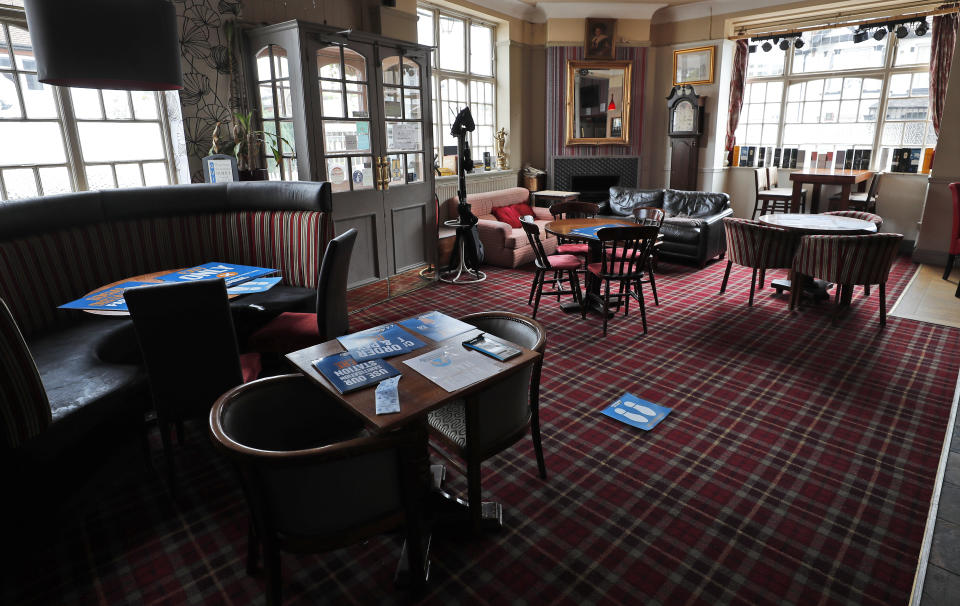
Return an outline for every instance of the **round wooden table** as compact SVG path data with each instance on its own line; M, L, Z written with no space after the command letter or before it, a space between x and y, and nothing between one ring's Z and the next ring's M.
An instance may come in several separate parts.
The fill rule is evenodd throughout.
M873 222L849 217L821 214L784 213L763 215L758 219L761 223L809 235L859 235L877 233L877 226ZM802 293L812 297L816 300L829 298L828 289L832 287L831 283L815 279L804 285ZM792 282L788 279L771 280L771 286L780 294L790 290Z
M596 262L599 258L599 240L594 236L589 236L570 232L578 228L595 227L606 225L614 225L635 227L638 223L628 219L606 218L578 218L574 219L563 219L551 221L544 226L545 231L562 239L576 240L588 243L590 252L588 262ZM575 302L562 302L561 309L567 313L581 313L581 305ZM591 291L599 295L599 281L586 281L591 283ZM598 314L605 311L597 307Z

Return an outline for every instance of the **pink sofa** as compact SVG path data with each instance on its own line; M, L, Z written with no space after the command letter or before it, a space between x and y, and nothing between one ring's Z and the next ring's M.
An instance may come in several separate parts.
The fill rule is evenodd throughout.
M501 190L467 195L467 199L472 211L479 218L478 229L484 248L485 264L513 268L534 261L534 253L522 228L512 228L506 223L498 221L491 212L491 208L521 203L530 203L530 193L526 188L517 187ZM543 226L553 219L548 209L533 207L535 215L535 223L541 227L541 240L547 254L554 254L557 243L555 237L545 232ZM457 218L458 198L452 197L445 201L443 217L447 219Z

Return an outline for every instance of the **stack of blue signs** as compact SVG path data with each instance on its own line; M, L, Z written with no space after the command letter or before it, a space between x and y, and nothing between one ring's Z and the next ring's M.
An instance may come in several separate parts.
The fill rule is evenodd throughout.
M337 337L340 344L347 349L352 358L359 362L374 359L391 357L404 354L424 346L426 344L395 324L389 324L376 327L348 335Z

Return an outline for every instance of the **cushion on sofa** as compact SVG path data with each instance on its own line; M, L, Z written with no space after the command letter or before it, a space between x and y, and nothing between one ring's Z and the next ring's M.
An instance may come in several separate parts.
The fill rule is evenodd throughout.
M501 206L492 208L492 212L498 221L506 223L513 228L521 228L520 220L520 216L515 208L511 206Z
M528 215L533 216L534 212L531 206L527 203L519 203L510 206L522 217Z
M664 193L662 189L645 190L623 187L611 187L609 190L609 205L612 212L621 215L632 215L632 208L648 206L660 208L663 207Z
M529 202L530 191L525 188L517 187L507 189L471 194L467 196L467 201L471 206L471 210L475 216L490 215L492 207L508 206L519 203ZM444 202L447 218L457 218L458 197L452 197Z
M718 193L695 191L686 191L665 189L663 200L663 208L667 217L705 217L717 214L726 209L729 203L729 195L725 193Z
M704 223L702 219L682 217L665 219L661 226L660 231L666 241L694 244L698 242L701 236L701 229Z

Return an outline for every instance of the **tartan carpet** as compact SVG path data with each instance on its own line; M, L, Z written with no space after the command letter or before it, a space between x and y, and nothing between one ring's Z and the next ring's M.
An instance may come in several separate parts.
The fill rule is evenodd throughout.
M658 282L661 306L648 306L649 335L642 334L638 309L611 319L606 339L597 316L564 315L552 297L544 297L538 318L549 331L541 388L541 420L548 480L539 480L529 438L484 463L483 495L504 505L504 530L478 538L434 536L431 579L425 595L412 599L391 584L401 542L392 535L326 554L282 557L286 603L565 604L641 603L646 604L908 604L960 360L960 330L891 317L885 330L877 329L877 291L867 300L858 286L850 314L832 324L832 304L810 304L792 314L785 299L760 290L754 308L746 305L751 270L734 266L726 294L718 293L725 263L713 263L704 270L661 264ZM63 520L62 539L21 561L17 587L4 588L10 603L136 604L262 604L263 578L245 576L246 506L236 481L197 426L179 451L181 501L174 506L159 476L120 476L80 520ZM488 268L488 281L474 286L434 285L369 308L350 317L352 330L434 309L455 316L494 308L525 312L532 272ZM626 390L674 411L652 432L637 431L598 413ZM887 292L892 305L916 267L905 258L895 262ZM447 482L465 496L465 480L452 471Z

